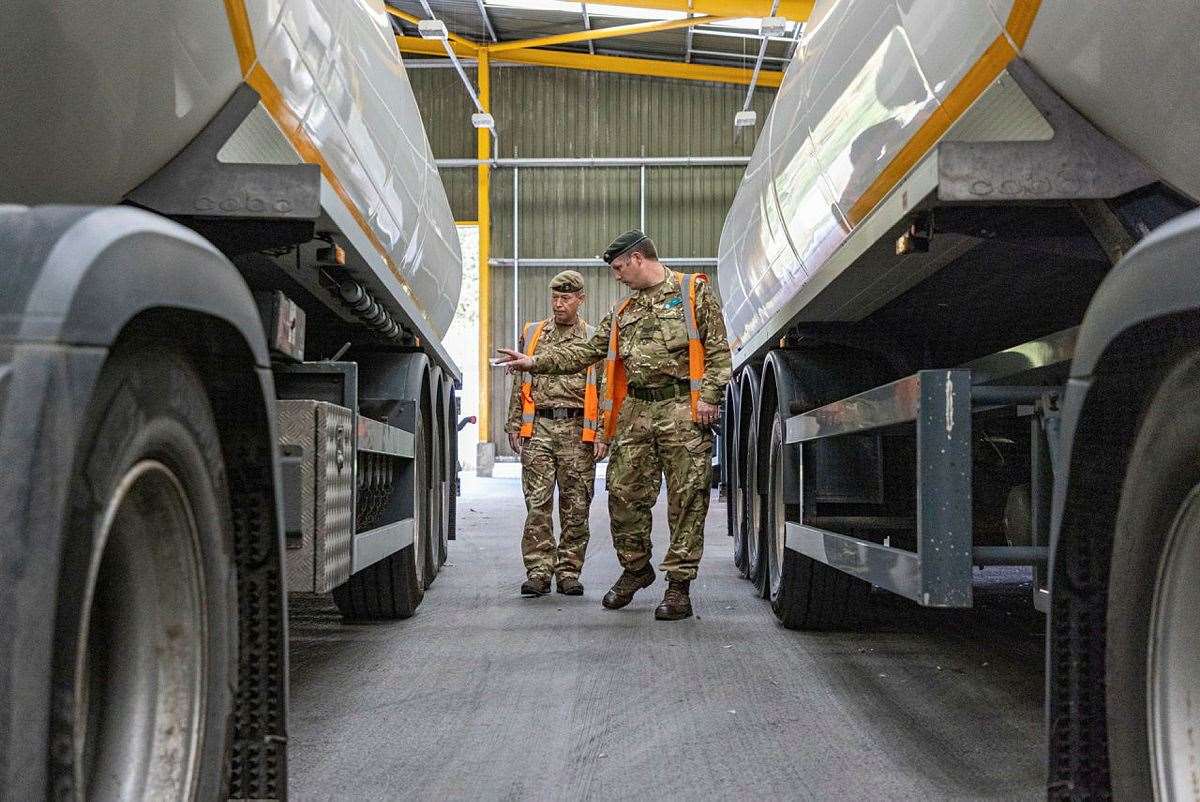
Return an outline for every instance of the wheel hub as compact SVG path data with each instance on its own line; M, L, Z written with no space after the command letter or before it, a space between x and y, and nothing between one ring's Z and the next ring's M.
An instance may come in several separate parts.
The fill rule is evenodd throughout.
M145 460L132 467L119 482L102 520L100 539L88 575L76 666L74 739L76 784L88 799L185 799L195 795L206 682L206 622L198 535L190 501L174 473L159 461Z
M1200 759L1200 658L1200 629L1196 623L1196 610L1200 608L1200 506L1200 488L1198 484L1185 500L1168 534L1160 560L1151 613L1147 672L1150 751L1154 776L1155 798L1162 800L1196 799Z

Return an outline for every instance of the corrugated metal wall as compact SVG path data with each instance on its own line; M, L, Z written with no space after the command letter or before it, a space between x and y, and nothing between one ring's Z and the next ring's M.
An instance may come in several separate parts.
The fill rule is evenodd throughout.
M757 128L735 140L732 117L743 101L746 87L548 68L500 67L492 69L491 90L501 156L537 157L622 156L750 156ZM620 232L639 225L639 168L539 168L520 171L520 259L596 256ZM651 168L646 171L646 231L654 238L661 255L673 257L716 257L721 228L742 174L743 167ZM470 125L471 103L454 70L414 68L409 74L435 155L440 158L470 158L475 156L475 131ZM515 289L512 268L492 268L492 343L511 343L514 330L513 297L517 297L516 322L548 316L548 282L556 270L521 267ZM491 177L492 258L513 257L513 171L495 170ZM585 270L588 294L583 316L596 323L625 292L604 269ZM475 169L442 170L456 220L476 220ZM508 453L502 432L510 382L494 377L492 399L492 436L501 454ZM775 92L757 90L753 107L764 120Z

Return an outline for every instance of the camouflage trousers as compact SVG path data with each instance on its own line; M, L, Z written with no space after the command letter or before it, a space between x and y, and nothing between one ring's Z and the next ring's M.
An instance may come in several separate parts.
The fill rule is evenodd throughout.
M703 550L704 524L710 498L712 434L692 421L688 398L659 401L643 401L627 396L621 408L606 479L613 542L621 565L628 570L640 570L651 560L652 509L666 476L670 545L659 567L672 580L695 579Z
M536 418L533 437L526 441L522 453L522 484L527 510L527 516L521 543L524 565L529 576L579 577L582 569L589 537L588 515L594 492L595 468L593 444L581 441L582 418L559 420ZM556 545L553 528L554 490L557 485L560 536Z

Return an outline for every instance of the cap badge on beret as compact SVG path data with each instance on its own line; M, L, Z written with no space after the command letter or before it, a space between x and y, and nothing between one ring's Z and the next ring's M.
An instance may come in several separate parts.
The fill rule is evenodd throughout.
M582 275L577 271L568 269L557 273L552 279L549 286L552 291L563 292L578 292L584 290L584 281Z

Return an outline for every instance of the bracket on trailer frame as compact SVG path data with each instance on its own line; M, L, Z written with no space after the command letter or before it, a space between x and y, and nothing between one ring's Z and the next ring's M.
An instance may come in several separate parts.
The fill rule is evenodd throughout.
M313 164L226 163L219 160L217 154L261 100L258 92L244 82L199 134L170 161L127 195L125 201L169 217L201 234L228 256L304 242L312 238L315 224L320 215L320 166Z
M980 408L1035 403L1058 392L1051 386L973 386L970 369L927 370L787 419L784 443L792 446L837 436L867 432L908 423L916 423L916 552L822 529L804 520L786 522L786 547L929 607L970 607L972 603L972 569L975 564L1044 566L1049 551L1039 537L1029 546L973 547L972 500L972 411ZM1034 454L1035 526L1039 531L1045 528L1043 491L1049 486L1040 474L1048 472L1044 437Z
M1123 147L1097 129L1048 86L1023 59L1015 59L1006 67L1009 74L1053 129L1054 135L1048 140L979 142L945 141L938 144L938 198L943 201L984 201L1101 199L1116 197L1156 181L1156 177Z
M915 421L917 428L917 552L911 552L789 521L786 525L786 547L921 603L933 607L970 607L972 602L971 505L971 394L969 370L929 370L787 419L784 444L796 444L839 435L863 432Z

